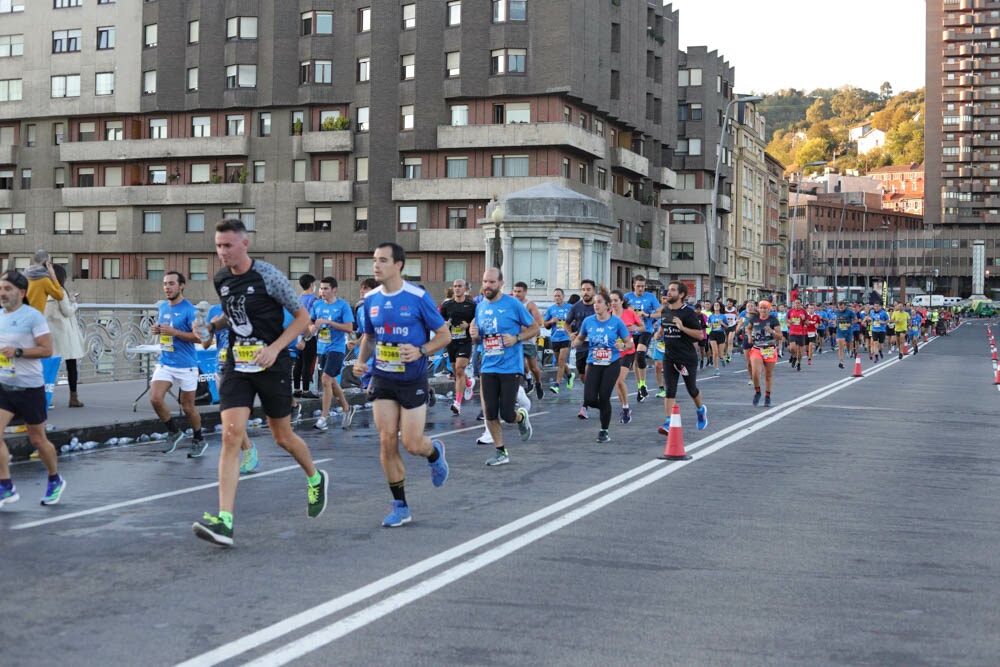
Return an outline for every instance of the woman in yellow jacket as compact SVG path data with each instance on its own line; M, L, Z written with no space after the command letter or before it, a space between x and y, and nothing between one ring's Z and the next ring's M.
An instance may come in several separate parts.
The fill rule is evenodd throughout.
M40 249L34 255L32 265L24 272L29 281L27 295L29 305L44 314L47 300L49 296L58 301L64 299L64 292L60 285L48 252Z

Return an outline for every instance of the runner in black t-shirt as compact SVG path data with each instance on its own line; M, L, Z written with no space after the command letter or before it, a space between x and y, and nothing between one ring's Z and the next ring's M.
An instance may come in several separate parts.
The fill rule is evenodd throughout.
M755 389L753 405L758 405L761 397L760 386L760 378L762 369L765 377L765 407L771 407L771 394L773 373L777 358L777 344L782 338L779 319L770 311L771 305L767 300L762 300L757 304L758 314L748 317L745 327L745 335L752 345L747 353L750 360L752 371L752 379Z
M466 370L471 358L472 344L468 331L470 323L475 319L476 304L468 295L468 283L463 279L456 279L453 283L453 298L445 301L439 309L451 332L451 341L447 348L448 357L451 364L455 379L454 399L451 409L454 414L460 414L462 401L471 399L475 380L467 377Z
M687 293L687 286L681 281L673 281L668 284L666 303L661 312L660 326L654 336L656 340L662 339L665 344L663 365L666 394L664 401L666 421L659 431L667 436L671 414L676 398L678 379L683 378L686 388L696 407L698 430L704 429L707 425L707 407L703 404L701 393L697 386L698 355L695 347L704 336L702 317L685 304Z

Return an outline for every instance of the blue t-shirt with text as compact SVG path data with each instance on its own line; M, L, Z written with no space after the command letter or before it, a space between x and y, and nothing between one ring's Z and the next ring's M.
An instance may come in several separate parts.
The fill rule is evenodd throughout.
M161 334L158 339L161 346L160 360L159 364L174 368L193 368L198 366L195 350L195 344L170 335ZM178 304L172 305L168 302L161 303L158 309L158 324L170 326L184 332L191 332L197 313L195 306L188 300L182 299Z
M427 359L423 356L412 362L403 362L399 357L398 345L407 344L419 347L429 341L429 333L441 328L445 323L434 302L426 291L404 280L401 290L388 295L382 285L367 294L364 300L365 317L361 333L373 335L375 343L372 353L374 358L373 375L403 382L412 382L425 378L427 374Z
M329 303L321 299L314 301L310 309L310 318L314 321L321 319L325 319L341 324L353 323L355 319L350 305L343 299L337 298ZM322 355L329 351L346 353L346 332L324 324L317 332L317 354Z
M616 346L617 340L627 341L631 334L621 318L611 315L606 321L600 321L596 314L586 318L581 325L580 334L586 337L589 344L587 363L595 365L607 365L616 361L620 358L621 354Z
M524 374L523 345L519 342L509 348L505 346L502 339L503 334L519 336L523 327L529 327L536 323L526 308L518 299L509 295L502 295L494 302L485 299L477 305L475 321L483 347L483 355L480 369L482 373L513 374Z
M660 309L660 301L653 293L646 291L641 296L637 296L634 292L629 292L623 296L632 306L637 315L639 315L646 328L646 332L651 333L654 331L654 318L648 318L643 315L651 315Z
M544 315L544 321L549 322L553 317L557 320L551 327L551 342L563 342L569 340L569 336L566 332L564 326L568 316L571 306L567 303L565 303L561 306L554 304L548 307Z

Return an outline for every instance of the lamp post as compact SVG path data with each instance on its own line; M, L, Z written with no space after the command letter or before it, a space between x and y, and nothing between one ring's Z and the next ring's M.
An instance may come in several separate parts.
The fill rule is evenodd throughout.
M763 96L755 95L740 96L736 95L726 105L722 119L722 126L716 152L717 156L714 175L714 181L710 205L709 223L710 227L709 238L709 296L714 298L715 291L715 267L714 263L715 247L715 229L717 225L717 203L723 146L727 131L729 113L733 103L744 102L756 103L763 100Z
M789 265L787 279L787 294L786 299L790 299L792 290L793 281L792 276L794 272L794 259L795 227L797 220L797 215L799 196L803 177L807 168L812 167L825 165L826 161L821 160L808 162L802 165L799 180L796 189L796 195L793 210L793 214L789 232L789 244L788 261Z

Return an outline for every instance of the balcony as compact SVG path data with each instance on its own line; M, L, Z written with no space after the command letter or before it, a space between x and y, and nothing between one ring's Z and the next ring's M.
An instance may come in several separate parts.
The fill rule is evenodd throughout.
M434 201L489 200L495 195L501 196L523 189L546 183L555 183L574 189L571 180L548 177L529 177L451 178L423 179L412 179L394 178L392 182L392 199L396 201Z
M445 252L469 252L482 253L485 248L485 236L481 229L475 228L471 229L419 229L418 251Z
M330 153L349 152L353 151L353 133L349 130L306 132L302 137L302 150L307 153Z
M611 157L610 161L612 169L621 169L646 178L649 177L649 160L630 150L620 147L614 147L611 153Z
M663 190L660 194L660 205L683 207L702 206L709 206L711 203L711 190L703 189L681 189L677 190Z
M463 149L521 147L566 146L602 159L606 158L606 141L603 137L585 130L571 123L559 122L555 123L523 123L455 126L438 126L438 149Z
M346 180L342 181L309 181L304 184L304 195L306 200L313 203L334 202L349 202L353 201L353 181Z
M67 142L60 144L60 161L72 163L79 162L143 160L157 160L173 158L241 156L248 155L249 139L245 136L163 139L149 139L113 141Z
M161 185L104 187L67 187L60 190L62 197L62 205L69 207L120 206L216 205L243 203L243 184L230 184Z
M662 167L654 169L658 183L669 188L676 188L677 180L677 175L675 171L666 167Z
M0 145L0 164L8 165L9 164L16 164L17 162L18 147L14 145Z
M718 212L730 213L732 210L732 200L730 196L719 194L716 207Z

